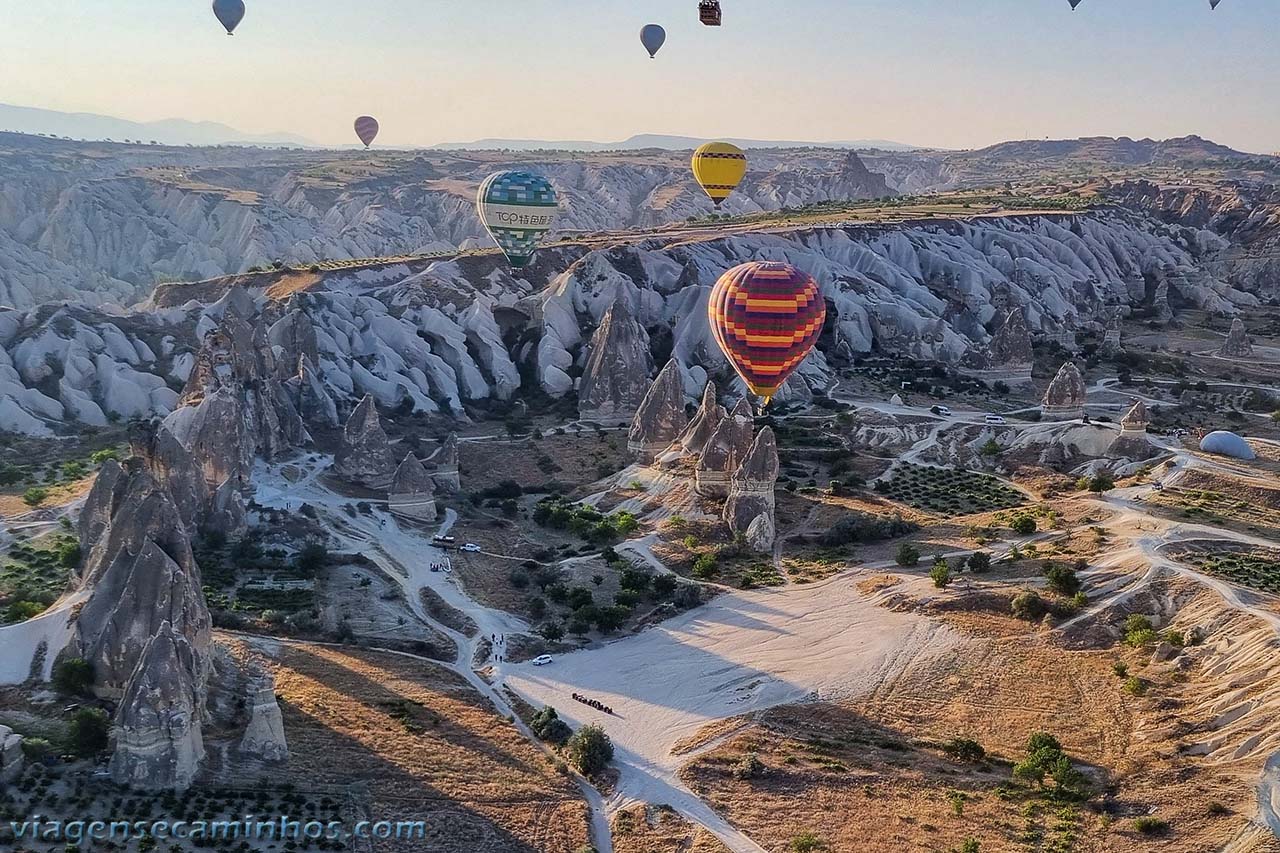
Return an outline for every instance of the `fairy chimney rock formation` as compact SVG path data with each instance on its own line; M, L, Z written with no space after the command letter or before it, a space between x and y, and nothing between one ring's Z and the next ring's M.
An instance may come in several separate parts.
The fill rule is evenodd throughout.
M728 415L727 411L717 403L716 387L713 382L708 382L704 389L699 408L679 441L686 454L700 455L718 426Z
M0 783L9 784L15 783L21 775L25 765L25 758L22 747L24 737L15 733L8 726L0 725Z
M703 497L723 497L728 494L730 479L752 446L754 423L750 416L741 413L742 401L731 413L720 422L708 440L695 468L695 491Z
M1086 398L1086 390L1083 378L1073 362L1065 362L1046 390L1042 405L1042 413L1045 418L1056 420L1069 420L1083 417Z
M337 428L340 424L336 403L320 376L312 359L304 355L299 358L297 375L289 381L297 400L297 409L300 416L306 423L329 428Z
M189 787L198 772L204 753L201 723L203 711L202 690L194 674L198 669L191 644L165 620L147 644L120 702L115 721L116 745L110 764L111 778L118 784L151 790L182 790Z
M991 340L984 346L972 348L964 357L961 366L962 373L989 382L1001 381L1011 384L1024 384L1030 382L1034 358L1031 334L1023 309L1019 307L1008 312L994 331Z
M280 707L275 694L275 677L270 671L255 666L247 692L249 721L240 742L240 751L270 762L285 762L289 755Z
M1150 419L1147 407L1143 401L1138 400L1121 419L1120 424L1123 433L1143 434L1147 432Z
M731 477L728 496L724 509L724 520L732 532L746 537L748 545L757 552L768 552L772 550L776 531L775 511L775 488L780 469L776 440L772 428L765 426L756 436L742 462Z
M379 415L371 395L366 395L353 412L344 428L340 445L335 455L334 470L342 479L376 490L384 490L389 487L397 467L388 438L382 427Z
M652 364L647 333L633 314L629 296L620 291L590 340L587 359L579 388L579 413L584 419L624 422L634 417L648 390Z
M411 519L433 521L436 517L436 509L433 480L430 474L413 453L409 453L396 470L389 491L389 507L392 513Z
M455 494L461 491L460 482L459 441L457 433L450 433L438 451L430 460L434 466L431 475L436 489L447 494Z
M639 461L648 463L678 440L688 427L688 419L686 414L683 384L678 363L673 358L665 366L651 385L634 417L628 436L628 451Z
M1227 337L1218 352L1220 356L1228 358L1250 358L1253 354L1253 349L1244 324L1240 317L1235 317Z

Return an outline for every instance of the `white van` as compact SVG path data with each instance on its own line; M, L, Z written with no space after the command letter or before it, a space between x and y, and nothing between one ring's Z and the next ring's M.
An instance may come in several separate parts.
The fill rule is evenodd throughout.
M985 422L989 425L1004 425L1008 423L1005 418L1001 416L992 414L987 414L985 417Z

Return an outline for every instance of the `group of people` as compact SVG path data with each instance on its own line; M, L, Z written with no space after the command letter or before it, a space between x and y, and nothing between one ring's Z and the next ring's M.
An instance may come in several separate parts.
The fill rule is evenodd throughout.
M579 694L575 692L571 695L574 700L580 702L610 715L613 715L613 709L596 700Z
M505 654L505 635L500 635L495 633L491 634L492 652L493 660L497 663L504 662Z

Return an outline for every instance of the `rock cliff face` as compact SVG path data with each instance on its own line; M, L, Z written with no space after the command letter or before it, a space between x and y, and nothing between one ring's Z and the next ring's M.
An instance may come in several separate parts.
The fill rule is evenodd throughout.
M437 513L434 494L434 484L431 476L413 453L409 453L397 468L389 488L389 509L395 514L416 520L434 521Z
M634 416L647 393L652 366L648 335L634 316L629 296L620 292L604 316L588 347L588 354L579 389L579 412L583 418L625 422Z
M717 395L714 383L708 382L704 388L699 407L685 432L680 439L680 443L685 452L697 456L702 454L707 444L719 425L728 415L725 409L717 403Z
M202 732L203 688L196 675L201 666L188 639L165 621L147 643L120 702L116 720L116 748L111 760L111 776L117 784L152 790L184 790L193 782L205 754Z
M628 436L628 451L638 460L648 463L679 439L688 427L688 420L685 410L684 386L678 363L671 359L652 384L641 403L633 420Z
M740 403L713 431L695 465L695 489L698 494L707 497L723 497L729 494L730 479L747 455L752 445L754 428L753 420Z
M376 490L384 490L389 487L397 467L388 437L384 431L372 396L366 396L352 413L344 429L340 445L335 455L334 470L343 479Z
M749 547L758 552L766 553L772 550L776 533L775 504L775 487L780 468L776 442L772 429L766 426L760 430L742 462L732 476L724 511L724 518L731 531L744 536Z
M16 733L9 727L0 725L0 783L9 784L15 783L20 776L25 765L25 761L22 745L24 738Z
M461 491L460 478L459 452L458 445L459 441L457 433L450 433L437 451L429 460L431 467L430 473L435 488L444 494L455 494Z
M1250 358L1253 354L1253 349L1243 321L1238 317L1233 319L1231 327L1226 339L1217 354L1227 358Z
M1120 424L1123 432L1130 433L1146 433L1150 422L1150 417L1146 404L1140 400L1131 407L1121 419Z
M970 349L960 364L962 372L989 382L1002 381L1010 385L1028 384L1031 380L1034 357L1031 334L1024 311L1021 307L1013 309L1002 317L988 344Z
M1087 396L1084 382L1079 370L1073 362L1065 362L1046 390L1042 404L1042 411L1045 418L1053 420L1070 420L1082 417Z

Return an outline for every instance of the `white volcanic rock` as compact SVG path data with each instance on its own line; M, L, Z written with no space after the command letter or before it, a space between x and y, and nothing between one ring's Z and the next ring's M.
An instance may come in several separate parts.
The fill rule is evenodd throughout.
M334 459L334 472L345 480L376 490L385 490L390 485L397 468L388 437L384 431L372 395L366 395L350 416L344 428L340 444Z
M1126 413L1121 419L1120 424L1123 432L1136 433L1146 433L1150 422L1150 416L1146 404L1139 399Z
M203 702L201 696L202 689L193 674L198 668L193 648L186 638L165 620L147 642L122 696L115 721L116 743L110 766L111 778L118 784L149 790L185 790L194 780L204 756L202 729Z
M305 355L300 358L297 376L292 385L297 401L297 410L300 416L306 423L336 429L340 423L336 402L330 394L311 360Z
M278 763L287 761L289 754L281 711L276 697L274 676L271 672L256 666L246 695L249 719L239 745L240 751L266 761Z
M754 424L744 401L740 401L733 411L718 424L708 440L695 465L695 489L697 494L707 497L721 497L728 494L730 479L750 450L753 440Z
M1002 381L1010 385L1028 384L1031 380L1034 358L1031 333L1027 324L1024 310L1018 306L1003 316L987 344L976 346L968 351L961 363L960 368L963 373L988 382Z
M1087 395L1085 385L1079 370L1073 362L1065 362L1046 390L1042 404L1042 413L1047 419L1068 420L1082 418Z
M651 385L635 415L628 436L628 450L638 460L649 462L681 437L688 426L688 420L685 410L684 385L679 365L674 359L668 362Z
M724 520L733 533L743 535L751 549L765 553L772 551L776 532L775 509L775 488L780 466L775 437L771 428L766 426L756 436L744 459L732 476L724 509Z
M699 407L680 440L680 444L686 453L697 455L701 454L719 425L728 415L725 409L717 403L716 386L708 381L703 390Z
M0 782L7 785L15 783L21 775L25 765L25 758L22 747L24 737L14 732L9 726L0 725Z
M599 327L591 340L579 390L579 414L586 419L620 421L631 420L647 394L652 366L648 335L633 314L629 297L620 293L604 316Z
M388 502L391 513L417 520L434 521L437 513L434 495L434 485L430 474L413 453L409 453L397 468L389 488Z
M1235 317L1233 321L1229 332L1223 344L1218 351L1219 355L1228 358L1250 358L1253 354L1253 349L1244 324L1240 317Z

